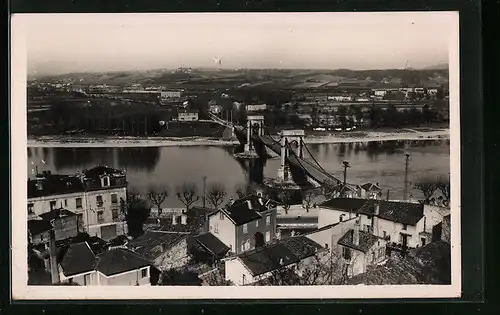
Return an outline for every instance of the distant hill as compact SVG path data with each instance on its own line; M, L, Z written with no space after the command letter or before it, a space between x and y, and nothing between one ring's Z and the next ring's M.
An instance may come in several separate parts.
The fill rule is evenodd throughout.
M444 63L440 64L434 65L427 67L423 68L423 70L448 70L449 66L447 63Z

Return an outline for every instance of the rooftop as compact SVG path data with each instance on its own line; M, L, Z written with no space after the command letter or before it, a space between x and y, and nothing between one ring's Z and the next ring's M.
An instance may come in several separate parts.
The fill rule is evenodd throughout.
M107 276L110 276L134 270L152 265L150 261L149 261L137 254L127 249L121 248L115 248L104 252L97 257L96 270Z
M205 233L194 237L194 238L204 249L217 256L221 256L226 254L230 249L230 248L223 243L216 237L211 233Z
M49 212L44 213L40 215L39 215L42 219L47 221L49 222L53 220L63 218L72 216L76 216L76 214L66 209L62 208L58 209L56 209Z
M314 255L321 246L305 236L297 236L278 241L257 249L239 254L238 257L254 276L263 274L300 261L306 258Z
M126 178L124 172L104 166L98 166L88 170L87 169L76 175L58 174L53 174L49 171L45 171L41 174L38 174L35 179L28 179L28 198L34 198L53 195L76 193L83 192L87 190L92 190L107 189L107 187L103 187L101 181L100 177L105 174L110 175L109 187L117 187L126 186Z
M374 215L375 204L379 202L379 218L398 223L410 225L416 225L419 220L424 217L424 205L417 203L399 202L393 201L365 199L351 198L335 198L326 201L319 205L322 208L331 209L368 215Z
M368 252L373 246L380 238L370 233L367 233L363 231L359 231L359 243L355 245L353 240L354 232L352 229L348 231L339 239L338 244L360 251L364 253Z
M169 232L159 231L146 231L144 234L133 240L127 243L126 247L129 248L140 255L148 259L153 260L163 253L166 249L167 250L176 244L181 240L187 237L190 234L184 233ZM160 246L161 244L161 248L157 249L156 247Z
M60 264L64 274L67 277L78 274L91 271L94 269L95 263L95 257L94 253L87 242L83 242L79 243L70 245L68 249L62 255L61 259Z
M32 235L36 235L50 230L54 228L53 227L51 223L47 221L43 220L28 220L28 230L31 234Z
M235 225L239 226L244 224L261 218L260 213L276 207L277 203L269 199L252 195L239 199L235 201L224 209L221 210L233 221Z
M381 191L381 188L377 185L379 184L368 183L364 183L366 184L361 185L361 189L362 188L367 191L373 191L377 192Z

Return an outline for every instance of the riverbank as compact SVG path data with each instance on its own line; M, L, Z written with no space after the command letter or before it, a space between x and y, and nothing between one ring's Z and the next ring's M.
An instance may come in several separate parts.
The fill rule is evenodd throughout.
M198 146L202 145L213 146L228 146L240 144L237 140L225 140L218 138L192 137L184 137L180 138L166 137L103 137L99 138L95 137L53 136L44 136L46 137L29 138L27 142L28 147L83 147L87 148L110 147L150 147L173 146ZM365 132L342 133L322 135L310 135L305 137L304 142L307 144L325 144L346 143L380 141L409 140L428 140L449 139L450 134L449 129L440 129L429 131L421 131L406 129L402 132L377 132L375 131Z

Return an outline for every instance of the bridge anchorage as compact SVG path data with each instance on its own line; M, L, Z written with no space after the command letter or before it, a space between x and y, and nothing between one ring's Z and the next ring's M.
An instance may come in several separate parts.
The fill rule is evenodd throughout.
M280 166L277 171L277 178L273 179L269 178L264 180L264 185L274 188L278 188L284 190L300 190L301 188L293 179L289 164L287 160L290 155L294 155L300 158L303 158L303 148L304 144L303 140L305 136L304 130L284 130L279 134L280 138L279 142L280 144Z
M255 159L259 158L259 154L256 152L253 140L254 136L260 137L264 135L264 116L258 115L257 115L247 117L246 132L246 141L244 145L244 151L240 153L235 154L235 158L250 159Z

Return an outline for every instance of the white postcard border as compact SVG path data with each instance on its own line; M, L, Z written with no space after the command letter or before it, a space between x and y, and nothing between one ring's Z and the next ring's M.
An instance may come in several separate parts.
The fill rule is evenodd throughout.
M82 287L64 286L27 286L27 215L26 211L27 187L26 183L27 173L27 150L26 87L27 83L26 26L32 14L13 15L11 19L11 152L12 225L11 242L11 268L12 300L35 300L110 299L117 300L138 299L294 299L331 299L364 298L368 299L379 298L432 298L459 297L461 293L461 282L460 181L460 157L459 42L459 19L458 12L439 12L453 16L454 21L451 30L449 56L450 108L450 152L451 204L452 208L451 223L451 263L452 280L451 285L413 285L369 286L362 285L350 286L320 286L238 287L233 286L207 287L188 286L116 287L110 288L103 286ZM427 14L423 12L404 12L392 14ZM353 13L357 14L378 14L376 13Z

